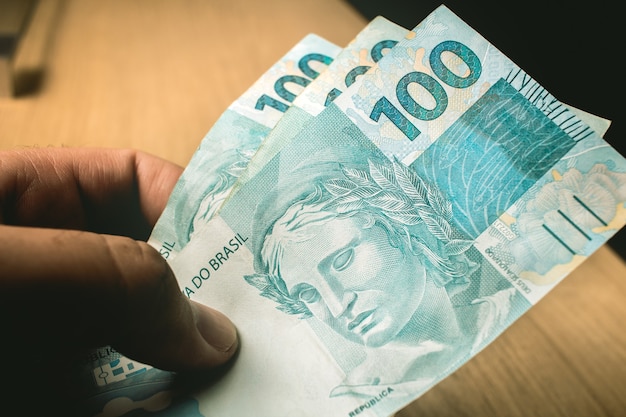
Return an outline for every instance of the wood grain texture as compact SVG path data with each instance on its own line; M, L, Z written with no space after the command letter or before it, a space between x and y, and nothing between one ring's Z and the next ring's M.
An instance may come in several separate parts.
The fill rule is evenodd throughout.
M133 147L185 165L203 136L223 111L267 69L307 33L313 32L343 46L367 23L350 6L338 0L269 0L261 3L242 0L41 0L15 62L20 82L20 97L0 100L0 148L66 146ZM483 352L400 413L398 417L437 416L615 416L626 415L626 265L607 247L602 248Z
M351 7L337 0L291 2L285 0L253 2L241 0L181 1L165 0L100 1L42 0L34 22L16 59L16 72L28 81L21 96L13 100L0 99L0 145L3 149L18 146L94 146L138 148L167 158L181 164L186 164L201 139L222 112L275 62L304 36L313 31L340 45L345 45L367 23Z

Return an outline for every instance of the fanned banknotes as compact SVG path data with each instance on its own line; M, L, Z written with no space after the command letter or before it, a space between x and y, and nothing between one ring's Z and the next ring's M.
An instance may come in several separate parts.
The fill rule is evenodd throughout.
M159 250L166 259L173 259L177 252L191 240L196 227L212 217L244 168L248 159L268 131L259 125L275 128L270 132L276 136L281 124L300 128L326 105L340 94L340 89L348 86L361 74L382 57L384 53L406 34L407 30L379 16L371 22L338 56L335 46L315 36L307 37L268 71L265 75L226 111L203 140L172 194L169 204L153 231L149 243ZM91 391L87 409L94 409L106 403L104 415L116 415L115 408L129 398L142 398L163 390L167 391L172 382L171 374L157 370L122 356L109 347L104 347L93 352L87 371L100 387ZM298 68L312 58L327 64L333 62L320 75L306 71L312 80L304 79ZM234 120L244 127L237 130L237 140L231 141L227 135L233 127L230 123ZM302 87L301 94L285 93L285 83L294 83ZM142 401L143 408L155 408L161 399L156 397ZM233 163L228 156L248 156ZM273 89L273 94L282 98L284 103L265 93ZM216 160L229 162L218 167Z
M171 263L185 295L220 309L232 318L240 330L243 349L232 369L217 385L196 394L200 410L208 415L305 416L386 416L406 405L475 355L623 225L626 196L626 161L578 117L445 7L439 8L388 53L373 70L361 76L239 188L200 233Z
M606 128L605 122L566 107L445 7L440 7L410 33L380 18L374 21L297 97L281 122L277 118L255 131L255 145L267 138L219 212L205 201L204 162L219 155L220 148L210 149L206 138L182 178L150 243L164 252L176 274L184 294L225 312L238 326L243 347L229 373L213 385L191 391L176 389L168 374L105 352L94 375L121 376L141 374L112 384L92 405L93 415L108 416L157 412L188 416L387 416L413 400L475 355L625 223L626 162L589 127ZM186 214L175 208L188 198ZM174 252L163 244L176 241ZM239 163L236 178L246 165ZM200 152L213 151L210 159ZM229 133L226 123L219 132Z
M336 58L326 71L313 81L299 96L294 99L293 104L286 112L261 145L233 187L232 194L261 168L312 119L316 116L329 104L340 95L343 90L353 84L357 77L365 73L381 59L385 53L407 34L408 30L380 16L372 20Z

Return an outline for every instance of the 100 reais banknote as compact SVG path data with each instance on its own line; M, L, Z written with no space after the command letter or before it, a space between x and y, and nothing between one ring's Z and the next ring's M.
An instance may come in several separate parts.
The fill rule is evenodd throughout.
M168 259L186 296L221 310L237 324L242 343L241 353L227 374L209 387L180 393L162 371L147 369L129 378L125 369L92 400L93 415L121 415L126 412L216 416L387 416L407 405L480 351L610 237L626 222L626 161L595 132L604 123L564 105L443 5L407 34L402 28L376 29L391 22L375 21L342 53L327 53L329 70L310 82L286 113L286 120L275 119L256 136L257 155L246 154L251 166L238 165L236 186L231 182L215 207L202 202L210 187L202 184L207 174L200 161L203 144L182 177L150 242L158 249L173 238L178 244ZM141 366L118 355L110 362L104 354L96 374L110 376L121 366ZM356 62L360 50L381 52ZM184 218L177 218L175 207L183 207L190 198Z

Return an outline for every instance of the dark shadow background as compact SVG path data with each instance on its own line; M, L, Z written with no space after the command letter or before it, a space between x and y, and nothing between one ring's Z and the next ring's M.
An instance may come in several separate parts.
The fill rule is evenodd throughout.
M443 3L448 7L524 70L561 101L612 121L612 125L605 136L606 140L622 154L626 156L626 144L624 138L624 85L626 81L626 66L623 62L626 43L626 19L617 9L618 3L604 0L590 2L538 0L529 0L521 2L486 0L450 0ZM347 0L350 4L368 19L381 15L409 29L414 27L439 5L442 1L420 0ZM608 242L626 260L626 230L622 230Z

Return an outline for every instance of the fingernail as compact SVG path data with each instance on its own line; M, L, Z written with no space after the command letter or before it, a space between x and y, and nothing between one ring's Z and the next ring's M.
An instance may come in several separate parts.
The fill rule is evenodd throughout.
M215 349L220 352L225 353L233 353L237 350L238 344L238 338L237 331L233 323L223 314L218 311L204 305L193 302L197 315L196 326L205 341Z

